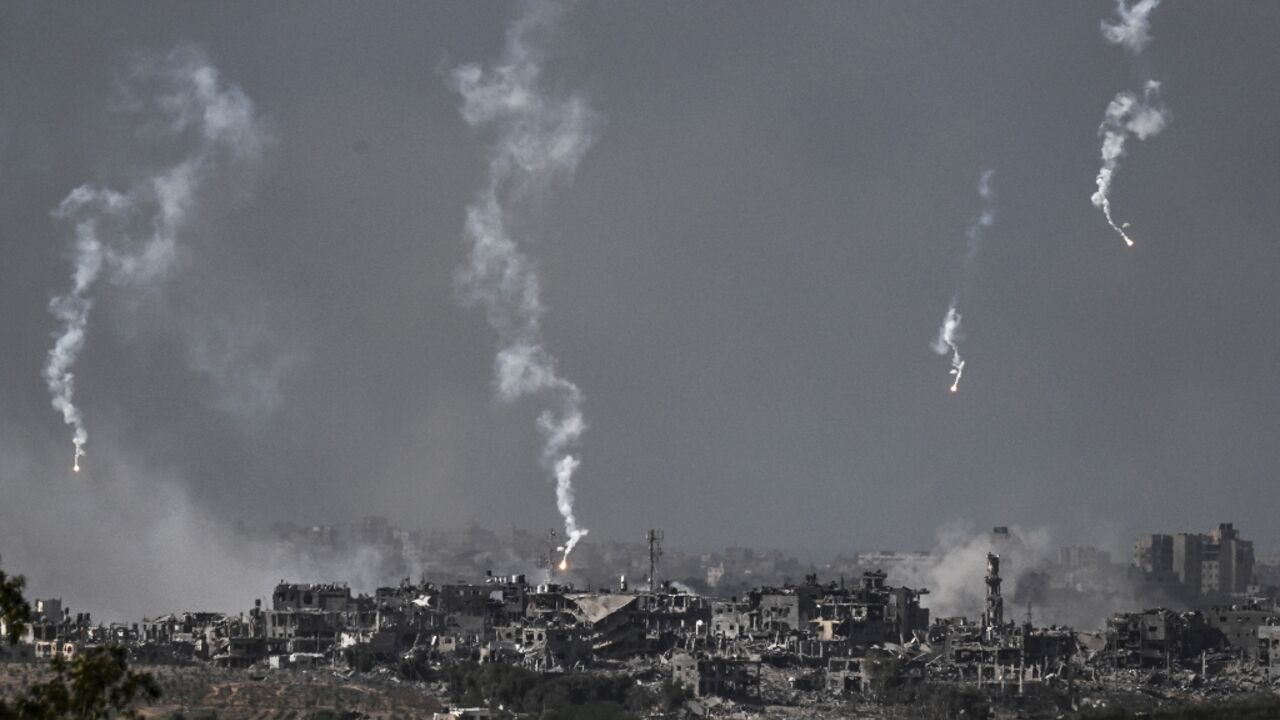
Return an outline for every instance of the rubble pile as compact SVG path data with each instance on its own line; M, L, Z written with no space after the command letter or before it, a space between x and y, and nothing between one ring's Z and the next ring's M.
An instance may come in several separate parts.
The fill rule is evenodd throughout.
M127 646L134 662L146 665L194 665L266 675L275 671L320 672L406 683L441 696L457 694L448 681L452 667L516 667L528 677L570 676L580 671L606 684L616 696L668 698L675 687L685 713L714 716L787 715L783 708L804 708L812 715L859 713L886 718L901 707L914 707L921 717L1003 713L1015 717L1058 716L1114 708L1148 710L1249 697L1280 697L1280 611L1274 599L1242 596L1237 603L1193 611L1158 608L1113 614L1102 631L1093 632L1006 617L1000 556L990 553L982 583L986 593L981 617L933 617L921 601L929 591L890 585L883 570L866 570L854 581L821 582L811 573L802 583L755 587L741 596L710 597L668 582L649 589L580 589L555 582L530 583L524 575L486 576L480 583L409 582L358 595L343 583L277 585L266 607L260 600L244 614L193 612L166 615L131 624L94 625L87 614L73 614L56 600L41 600L20 644L6 648L4 659L19 662L74 655L101 644Z

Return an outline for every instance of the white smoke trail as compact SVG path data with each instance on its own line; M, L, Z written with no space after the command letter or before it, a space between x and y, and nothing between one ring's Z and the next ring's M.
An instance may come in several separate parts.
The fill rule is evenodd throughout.
M452 86L463 97L462 116L472 128L494 128L486 186L467 209L466 232L472 244L469 262L458 274L468 302L483 304L501 343L494 363L498 395L506 402L530 395L545 395L554 405L541 413L537 424L545 439L540 462L555 482L557 505L568 537L560 567L566 567L569 553L588 531L576 523L572 478L581 461L572 453L586 427L582 411L583 397L578 387L557 373L555 358L544 347L540 326L544 311L537 272L508 227L516 204L536 202L547 185L558 178L569 178L598 133L603 119L575 94L558 94L542 84L545 36L553 31L563 8L554 2L535 1L522 4L522 12L507 31L503 53L497 64L487 70L476 64L465 64L452 71Z
M939 355L952 354L951 360L953 381L950 387L951 392L956 393L966 364L959 352L959 343L964 337L961 331L962 317L958 310L958 305L986 230L994 224L995 214L993 206L994 192L991 183L995 171L988 169L979 172L978 193L982 201L982 207L979 213L972 221L966 231L967 246L962 265L961 286L951 300L938 334L930 346Z
M1148 79L1141 98L1130 92L1120 92L1108 106L1098 133L1103 139L1101 151L1103 163L1096 179L1097 189L1091 198L1092 203L1102 211L1108 223L1124 240L1130 248L1135 242L1125 231L1129 223L1117 225L1112 215L1109 195L1114 175L1125 149L1125 143L1131 134L1142 140L1158 134L1168 122L1169 115L1160 98L1160 82ZM1116 0L1116 21L1101 21L1102 34L1109 43L1123 46L1135 56L1139 55L1151 41L1150 16L1161 0L1139 0L1131 8L1125 0Z
M950 388L951 392L957 392L965 364L959 353L958 344L963 337L960 331L961 317L955 306L955 300L948 309L938 335L931 347L939 354L944 355L950 352L952 356L950 373L953 377L953 382Z
M88 437L81 411L74 403L74 365L84 347L95 284L103 274L117 283L143 283L165 274L177 254L177 240L195 208L198 190L217 164L241 164L259 158L265 137L249 98L236 86L223 83L203 52L184 46L161 58L152 58L132 66L126 92L137 92L140 85L155 91L134 104L134 110L158 112L173 137L195 136L196 146L181 162L146 179L124 193L88 184L75 188L52 214L56 219L75 223L72 281L69 291L52 299L48 308L61 325L42 371L54 405L73 430L74 468L78 473Z
M1116 21L1110 22L1104 19L1101 23L1102 31L1108 42L1123 46L1135 55L1139 54L1151 40L1149 15L1160 4L1160 0L1140 0L1131 7L1127 5L1126 0L1116 0Z
M1103 139L1101 154L1103 163L1096 180L1097 188L1091 199L1094 205L1102 210L1108 223L1125 241L1128 246L1133 246L1134 242L1124 230L1128 223L1118 227L1112 216L1109 195L1114 174L1124 153L1127 139L1131 135L1143 140L1159 133L1168 122L1168 113L1161 101L1159 91L1160 83L1148 80L1141 98L1130 92L1121 92L1109 104L1099 131Z

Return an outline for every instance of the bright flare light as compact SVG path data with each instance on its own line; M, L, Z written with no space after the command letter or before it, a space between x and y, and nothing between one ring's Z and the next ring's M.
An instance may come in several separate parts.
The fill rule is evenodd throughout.
M567 559L564 560L563 559L559 565L559 568L562 572L567 570Z

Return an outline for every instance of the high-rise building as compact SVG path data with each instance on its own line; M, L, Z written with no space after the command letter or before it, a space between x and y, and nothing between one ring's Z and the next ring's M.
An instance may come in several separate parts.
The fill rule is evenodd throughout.
M1252 541L1242 540L1232 523L1222 523L1216 530L1212 531L1206 543L1206 555L1216 551L1218 581L1216 591L1227 593L1245 593L1253 581L1254 550Z
M1173 566L1173 571L1184 586L1196 592L1202 592L1202 580L1203 550L1207 539L1204 535L1196 533L1179 533L1173 536L1172 546L1173 554L1172 560Z
M1149 534L1140 536L1135 544L1133 562L1143 573L1149 581L1162 584L1176 582L1192 593L1203 594L1226 593L1244 593L1252 583L1254 559L1253 543L1241 539L1231 523L1223 523L1210 533Z
M1134 548L1134 564L1146 573L1153 575L1165 575L1173 573L1174 546L1173 541L1173 536L1166 534L1147 534L1139 537Z

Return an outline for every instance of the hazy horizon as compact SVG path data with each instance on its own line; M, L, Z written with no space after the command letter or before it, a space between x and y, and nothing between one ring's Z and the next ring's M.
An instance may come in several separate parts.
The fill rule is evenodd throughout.
M1206 531L1230 521L1265 554L1280 548L1276 378L1280 260L1280 134L1277 130L1280 4L1163 2L1151 17L1151 41L1138 57L1102 37L1113 1L1078 3L571 3L535 44L546 108L571 99L589 110L571 160L504 215L540 283L539 337L559 374L580 389L586 428L576 447L576 517L593 541L637 540L657 526L677 545L929 550L949 526L1021 526L1063 543L1125 550L1141 532ZM0 552L5 570L28 575L33 594L98 595L110 607L144 597L229 598L280 569L237 554L233 524L345 522L377 514L403 526L563 527L536 422L546 398L497 399L493 308L467 304L459 274L473 248L467 216L493 181L495 134L530 125L466 117L458 67L494 69L523 6L511 3L13 3L0 30L0 354ZM77 214L55 212L82 185L137 196L128 212L97 196L102 227L175 240L154 275L106 258L72 373L88 439L82 473L72 473L72 431L53 408L43 372L60 325L48 305L70 288ZM1110 188L1113 214L1137 244L1128 249L1091 200L1101 160L1099 126L1116 93L1138 92L1155 78L1169 119L1157 136L1130 140ZM951 361L929 349L957 296L963 319L964 382L949 393ZM173 228L152 208L194 177ZM165 93L178 62L196 66L189 95Z

